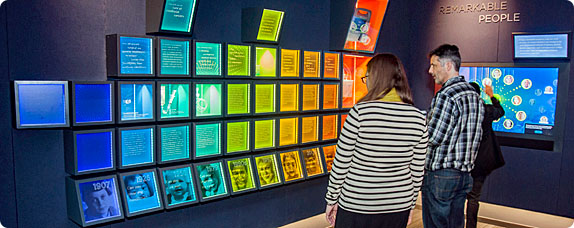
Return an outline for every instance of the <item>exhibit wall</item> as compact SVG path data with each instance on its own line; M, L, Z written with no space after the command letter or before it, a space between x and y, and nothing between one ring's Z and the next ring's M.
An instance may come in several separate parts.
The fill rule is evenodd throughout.
M416 105L426 110L429 106L434 92L434 82L428 73L429 61L427 55L433 49L444 43L456 44L460 49L463 63L507 63L527 65L534 64L563 64L569 67L570 71L560 75L559 82L570 82L566 87L567 91L558 91L558 99L565 102L557 104L557 108L564 108L566 114L562 125L566 130L555 132L556 139L554 149L544 150L511 146L502 146L502 151L507 165L491 173L484 186L481 200L495 204L570 217L574 217L574 198L572 194L574 190L573 168L574 158L574 135L571 130L574 126L573 112L574 84L572 67L573 59L514 60L512 32L533 32L542 33L574 30L574 7L571 1L562 0L496 1L464 1L440 0L426 3L422 5L412 5L413 13L409 16L411 20L420 22L413 25L410 61L405 67L410 70L409 79L412 85ZM573 46L571 39L568 47L572 52Z
M78 225L68 218L66 202L66 183L64 133L63 128L17 130L14 125L14 97L10 94L13 80L109 81L106 70L106 34L146 35L146 0L106 0L84 1L62 0L8 0L1 4L0 11L0 112L0 131L0 199L0 222L7 227L34 227L40 224L47 227L77 227ZM211 227L229 226L252 227L277 227L324 212L327 175L317 178L297 182L180 208L158 211L142 216L131 217L102 225L108 227ZM235 1L216 0L212 1L199 1L192 36L173 36L209 42L222 42L241 43L241 9L249 7L266 7L284 11L285 15L279 47L303 50L317 50L328 51L330 7L330 2L321 0L271 1L259 1L255 0ZM412 23L408 18L409 3L404 1L391 1L388 6L377 50L396 53L406 62L409 58L410 43L399 41L408 39L411 26L403 26ZM386 26L393 31L386 31Z

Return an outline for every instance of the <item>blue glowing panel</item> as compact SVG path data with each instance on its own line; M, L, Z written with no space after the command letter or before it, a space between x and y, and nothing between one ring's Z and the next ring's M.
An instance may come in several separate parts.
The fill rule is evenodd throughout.
M568 58L568 52L569 48L568 43L568 34L564 33L565 34L514 34L514 58Z
M505 115L501 118L493 123L493 130L502 132L534 134L551 135L555 122L556 100L559 68L534 68L502 67L460 67L460 74L465 76L468 81L474 81L479 83L483 89L488 83L493 86L494 95L500 102L505 111ZM485 102L490 103L490 99L484 92L481 95Z
M120 143L121 166L125 167L142 165L154 163L154 129L152 126L151 128L137 129L124 129L120 130Z
M140 214L163 208L162 206L158 192L158 184L155 171L145 171L142 173L138 173L122 176L123 190L128 212L128 215Z
M153 41L151 38L131 37L120 37L120 73L128 75L130 74L137 75L149 75L153 74L154 70L153 51Z
M78 173L114 168L113 147L114 145L113 134L110 130L106 132L90 133L82 133L76 135L76 144L77 166Z
M82 210L84 217L84 223L89 224L96 224L102 222L114 220L123 218L120 204L119 195L117 191L117 183L114 177L113 178L105 179L90 181L82 183L79 183L79 189L81 198Z
M120 121L124 121L153 120L154 118L153 84L120 84L120 94L121 98L120 111Z
M179 160L186 159L190 159L190 127L187 125L183 126L164 127L159 129L160 133L161 147L161 156L160 161L163 162Z
M103 123L113 122L112 95L112 84L74 84L75 89L74 106L75 111L74 114L76 124Z
M52 127L65 127L69 126L68 118L68 105L67 82L63 81L58 82L52 81L41 82L37 81L15 81L15 91L17 123L17 128Z

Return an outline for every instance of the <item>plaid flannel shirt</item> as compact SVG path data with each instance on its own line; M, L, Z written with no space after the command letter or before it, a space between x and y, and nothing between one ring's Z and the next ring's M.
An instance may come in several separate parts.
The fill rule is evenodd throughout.
M469 172L473 169L482 134L482 121L484 117L484 102L469 84L465 80L463 76L458 76L447 80L432 100L431 107L427 117L428 129L430 138L425 168L432 171L441 169L452 168L465 172Z

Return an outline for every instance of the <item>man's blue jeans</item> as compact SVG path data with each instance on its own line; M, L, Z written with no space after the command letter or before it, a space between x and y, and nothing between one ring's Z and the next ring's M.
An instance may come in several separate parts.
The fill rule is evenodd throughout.
M434 171L425 170L422 189L422 197L423 223L425 228L464 228L464 207L467 193L471 191L473 181L469 172L464 172L454 169L442 169Z

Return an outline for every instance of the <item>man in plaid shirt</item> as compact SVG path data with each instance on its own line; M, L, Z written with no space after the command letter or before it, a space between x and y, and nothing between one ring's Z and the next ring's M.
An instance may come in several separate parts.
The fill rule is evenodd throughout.
M429 137L429 146L425 166L425 172L422 189L423 215L424 228L440 227L438 228L464 227L464 207L466 195L472 188L473 181L470 172L473 168L482 133L482 121L484 117L484 109L483 102L470 84L459 73L461 59L458 46L445 44L430 52L430 65L429 72L433 77L435 83L443 86L433 98L427 118Z

